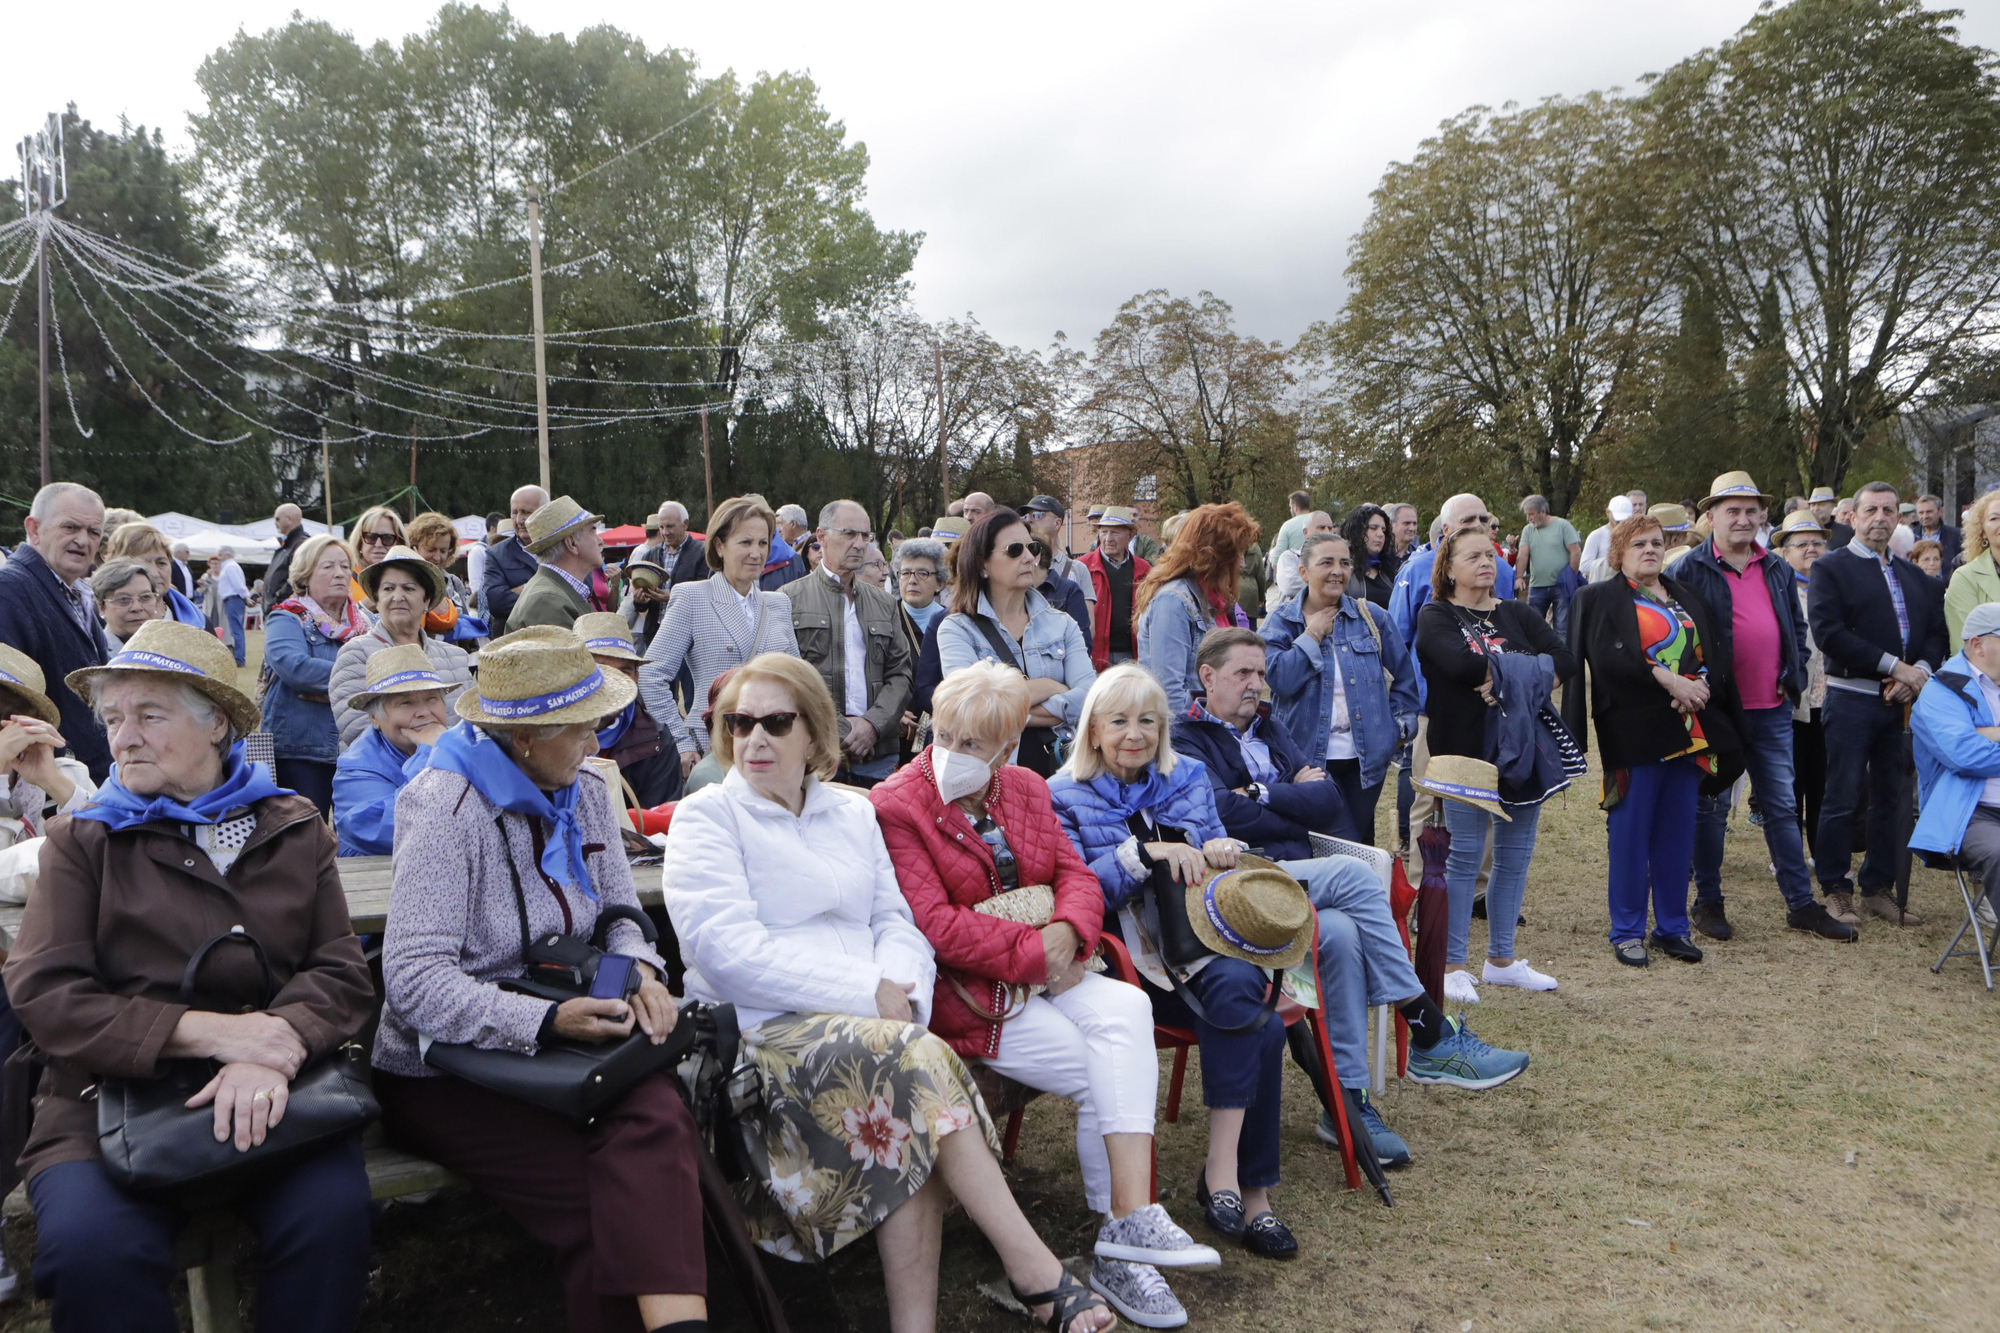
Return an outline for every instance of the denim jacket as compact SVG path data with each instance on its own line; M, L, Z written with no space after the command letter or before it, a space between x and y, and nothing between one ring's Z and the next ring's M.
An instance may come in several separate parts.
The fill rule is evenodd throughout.
M1381 636L1379 646L1354 595L1344 596L1330 637L1335 650L1329 657L1322 643L1304 634L1303 602L1307 592L1302 590L1268 615L1260 631L1267 644L1267 670L1273 713L1311 763L1324 757L1332 722L1334 666L1337 661L1346 696L1363 789L1382 783L1392 754L1414 734L1419 710L1415 664L1387 612L1369 607ZM1385 666L1394 684L1384 680Z
M328 693L333 666L342 645L290 612L276 611L267 618L264 655L271 677L262 703L263 727L273 735L275 756L334 764L339 756L338 734Z
M1049 603L1038 591L1028 591L1025 596L1029 618L1024 642L1017 640L995 616L990 599L982 592L979 601L979 614L991 620L1010 649L1017 654L1029 677L1063 681L1068 689L1043 701L1043 706L1069 729L1073 726L1096 675L1088 648L1074 619ZM983 658L997 658L981 628L965 615L955 613L945 617L937 629L937 643L943 678Z
M1182 577L1159 587L1135 627L1136 659L1161 683L1168 697L1168 715L1177 720L1187 715L1198 680L1196 661L1199 643L1213 625L1209 617L1207 596L1195 579Z

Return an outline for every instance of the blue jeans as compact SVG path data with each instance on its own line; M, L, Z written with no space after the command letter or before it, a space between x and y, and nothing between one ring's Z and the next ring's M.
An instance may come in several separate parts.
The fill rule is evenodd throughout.
M1196 1019L1177 994L1146 986L1158 1021L1197 1032L1204 1104L1211 1109L1246 1108L1238 1146L1239 1185L1247 1190L1275 1186L1280 1180L1279 1110L1286 1039L1283 1022L1273 1012L1256 1031L1230 1035ZM1269 984L1268 973L1238 959L1218 956L1183 983L1213 1019L1227 1027L1248 1023L1262 1007Z
M1532 612L1537 618L1547 618L1550 607L1554 609L1553 627L1558 636L1566 640L1569 608L1569 599L1561 595L1561 588L1554 583L1544 587L1531 587L1529 594L1529 605Z
M247 642L245 627L245 599L241 597L224 598L225 615L231 635L235 664L239 667L246 665Z
M1540 805L1507 805L1511 821L1498 819L1487 811L1456 801L1444 801L1445 824L1451 840L1445 875L1449 899L1449 922L1446 964L1465 964L1474 897L1488 829L1493 835L1493 862L1486 893L1489 928L1488 958L1514 958L1514 936L1525 892L1525 881L1534 850Z
M1883 704L1879 698L1829 687L1823 712L1827 745L1825 792L1822 800L1816 869L1823 893L1855 891L1849 876L1852 862L1852 820L1866 784L1867 800L1867 848L1858 878L1862 895L1880 894L1894 884L1898 827L1897 797L1901 786L1903 718L1901 707Z
M1607 813L1608 891L1612 943L1645 938L1649 887L1656 929L1662 936L1685 937L1690 933L1687 895L1696 819L1696 802L1704 773L1693 758L1683 757L1631 767L1626 792Z
M176 1333L178 1325L168 1286L179 1271L173 1251L185 1214L175 1208L138 1199L112 1183L99 1160L64 1162L43 1170L28 1183L39 1238L33 1278L36 1292L53 1302L53 1327L65 1333ZM286 1170L276 1178L239 1196L232 1205L257 1234L259 1258L256 1323L259 1333L349 1333L358 1323L370 1261L372 1203L358 1135Z
M1318 979L1329 1046L1343 1086L1365 1088L1368 1079L1367 1010L1371 1005L1398 1004L1422 994L1422 988L1389 908L1387 891L1369 865L1354 857L1336 856L1278 863L1283 870L1301 882L1317 912L1319 925Z
M1766 815L1762 828L1771 863L1775 866L1777 883L1788 909L1795 910L1812 904L1813 898L1801 831L1796 820L1783 815L1795 808L1793 736L1790 706L1782 704L1775 708L1743 710L1746 769ZM1724 904L1720 884L1727 816L1726 794L1698 796L1693 864L1696 904Z

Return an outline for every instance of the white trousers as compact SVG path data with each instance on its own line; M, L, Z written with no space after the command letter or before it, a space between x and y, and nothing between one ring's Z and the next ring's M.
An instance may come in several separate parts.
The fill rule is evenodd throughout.
M1060 996L1039 995L1029 1000L1024 1010L1002 1026L998 1055L985 1061L995 1071L1026 1086L1074 1101L1077 1108L1077 1152L1089 1207L1102 1215L1110 1212L1112 1178L1103 1136L1116 1133L1153 1134L1159 1073L1153 1038L1154 1021L1150 1001L1141 989L1101 974L1089 974Z

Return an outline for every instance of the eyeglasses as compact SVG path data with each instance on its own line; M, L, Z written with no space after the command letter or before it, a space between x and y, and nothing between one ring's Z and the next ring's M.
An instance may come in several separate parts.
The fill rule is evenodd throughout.
M915 578L927 578L934 579L938 578L938 574L935 570L911 567L903 569L898 572L898 577L902 579Z
M149 593L137 595L122 595L109 599L105 604L107 609L123 611L132 609L147 610L157 609L161 599L155 594Z
M829 534L849 538L861 538L871 542L875 541L875 533L869 530L865 530L835 527L828 529Z
M722 720L734 737L741 739L749 737L755 728L761 725L771 738L781 738L788 735L799 715L795 712L778 712L761 716L739 713L727 713L722 716Z
M393 532L385 533L361 533L361 542L365 545L376 545L393 546L396 541L396 536Z
M1031 554L1038 559L1043 554L1043 544L1038 540L1033 540L1026 542L1013 542L1000 549L999 553L1010 559L1020 559L1024 553Z

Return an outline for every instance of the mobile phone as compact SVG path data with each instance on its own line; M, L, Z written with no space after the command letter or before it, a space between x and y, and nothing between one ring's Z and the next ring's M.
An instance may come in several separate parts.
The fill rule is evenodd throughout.
M630 988L634 961L630 956L621 954L606 954L599 961L589 992L591 998L608 999L622 1001L626 999Z

